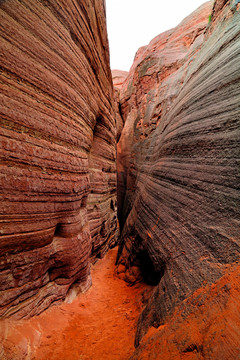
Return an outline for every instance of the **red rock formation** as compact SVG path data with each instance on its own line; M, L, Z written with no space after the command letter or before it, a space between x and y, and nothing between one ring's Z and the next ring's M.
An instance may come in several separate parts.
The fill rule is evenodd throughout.
M125 121L125 125L118 146L118 180L119 218L122 231L118 263L122 273L125 266L125 277L129 282L139 277L139 268L144 279L157 287L139 319L136 340L136 346L151 326L158 327L165 323L176 307L196 290L213 283L222 276L226 267L239 259L240 249L239 156L239 147L240 55L239 51L240 13L238 7L233 7L233 2L215 1L212 16L214 20L208 24L208 16L211 12L211 4L206 3L183 21L179 26L158 36L138 51L128 77L124 83L121 94L121 110ZM238 348L234 342L228 342L228 351L233 345L234 351ZM135 358L155 358L150 355L139 355ZM180 331L184 331L186 323L182 322ZM232 354L228 359L235 359ZM230 330L223 329L223 333Z
M121 89L124 82L128 75L128 73L127 71L117 70L112 70L112 76L114 88L115 87L119 89Z
M91 283L90 272L90 257L101 256L111 244L115 242L116 232L115 120L112 108L112 87L105 19L105 6L102 0L76 2L72 0L42 1L29 0L25 1L7 0L0 3L1 69L0 77L1 87L1 203L0 217L1 225L0 256L0 316L24 317L39 313L54 303L64 299L69 292L72 297L73 288L87 289Z
M112 76L114 88L114 110L116 119L117 131L117 141L118 141L121 135L124 124L124 123L121 112L120 103L120 90L122 87L123 83L126 78L128 74L128 72L120 70L112 70Z
M127 214L132 205L128 203L135 199L135 192L134 187L137 169L141 167L145 154L144 148L148 148L147 139L150 134L155 130L163 116L168 113L171 105L178 94L182 86L188 70L188 65L196 55L203 40L203 32L205 31L208 21L208 16L211 12L211 3L206 3L185 19L182 22L179 26L155 37L148 45L140 48L136 55L128 77L124 83L121 92L121 111L125 124L122 137L118 144L118 209L120 224L123 226ZM125 203L124 208L121 207L125 197Z
M239 300L240 286L240 267L233 266L224 276L213 285L209 285L196 291L193 295L182 303L174 312L165 325L160 326L158 330L151 328L145 339L146 341L142 343L131 358L131 360L162 359L183 360L187 359L214 360L223 360L238 359L240 352L240 304Z

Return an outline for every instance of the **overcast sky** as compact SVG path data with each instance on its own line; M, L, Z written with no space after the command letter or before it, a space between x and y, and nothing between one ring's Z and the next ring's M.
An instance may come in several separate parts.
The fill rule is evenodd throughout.
M165 31L177 25L188 15L206 1L202 0L128 0L106 0L108 36L109 38L111 69L129 70L132 64L135 54L139 47L148 44L152 38Z

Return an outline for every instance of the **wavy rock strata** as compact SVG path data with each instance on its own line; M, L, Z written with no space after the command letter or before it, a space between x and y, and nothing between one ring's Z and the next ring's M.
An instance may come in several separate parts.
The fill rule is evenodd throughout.
M239 190L240 94L240 14L238 1L215 1L212 14L212 21L208 25L208 16L211 12L212 3L206 3L183 21L179 26L160 35L153 39L148 46L139 49L129 75L123 86L121 94L121 110L125 121L125 125L118 146L119 217L121 229L121 243L118 259L118 271L125 274L125 279L133 282L141 276L147 281L157 286L139 320L136 338L136 346L151 326L157 327L166 321L176 306L198 289L209 285L221 277L228 265L238 260L240 252L240 194Z
M0 220L1 224L0 255L0 316L26 317L39 313L54 303L65 298L68 293L71 298L74 289L86 289L90 284L90 258L102 255L115 240L116 230L115 120L112 107L113 97L105 19L105 6L102 0L77 2L73 0L41 1L30 0L26 1L7 0L0 3L1 69L0 75L1 91L1 199Z

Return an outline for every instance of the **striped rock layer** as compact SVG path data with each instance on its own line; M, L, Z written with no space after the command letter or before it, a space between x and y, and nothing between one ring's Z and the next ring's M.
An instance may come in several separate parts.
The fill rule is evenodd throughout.
M239 174L240 162L240 5L238 1L217 1L203 5L176 27L154 38L149 45L139 49L129 74L123 85L121 96L121 112L124 117L125 125L118 146L118 210L121 229L121 241L118 257L118 273L125 273L125 279L133 283L140 276L156 287L139 319L136 337L136 346L151 326L157 327L165 323L175 307L197 290L217 281L228 267L239 259L240 249L240 179ZM210 24L207 17L212 13ZM228 339L233 335L229 330Z
M103 0L63 1L7 0L0 2L0 32L1 50L0 54L1 120L0 226L0 317L28 317L39 313L67 296L69 300L77 291L87 289L91 284L90 259L101 256L116 240L116 210L115 119L112 107L113 95L105 17L105 5Z

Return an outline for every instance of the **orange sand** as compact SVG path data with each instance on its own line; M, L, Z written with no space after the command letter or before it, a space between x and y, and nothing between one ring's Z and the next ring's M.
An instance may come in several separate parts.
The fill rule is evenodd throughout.
M139 283L131 288L125 282L114 275L114 266L117 250L113 248L103 260L99 260L93 267L92 271L93 285L86 294L81 294L70 304L63 303L59 306L52 307L39 316L26 320L14 322L10 321L0 323L0 341L3 345L5 355L0 351L0 358L15 360L23 359L48 360L126 360L134 351L134 340L137 319L143 306L142 300L144 291L149 292L151 288Z
M147 298L152 291L151 287L141 284L130 287L122 280L114 276L114 265L117 249L112 249L105 258L94 265L92 270L93 286L87 293L79 295L71 304L63 304L51 308L39 316L28 320L20 321L0 321L0 360L127 360L134 353L132 360L218 360L240 360L240 304L239 300L240 288L240 267L237 263L232 266L227 266L225 275L214 284L199 289L179 306L169 318L165 325L155 329L151 327L136 351L133 346L137 320L143 305L143 300Z

